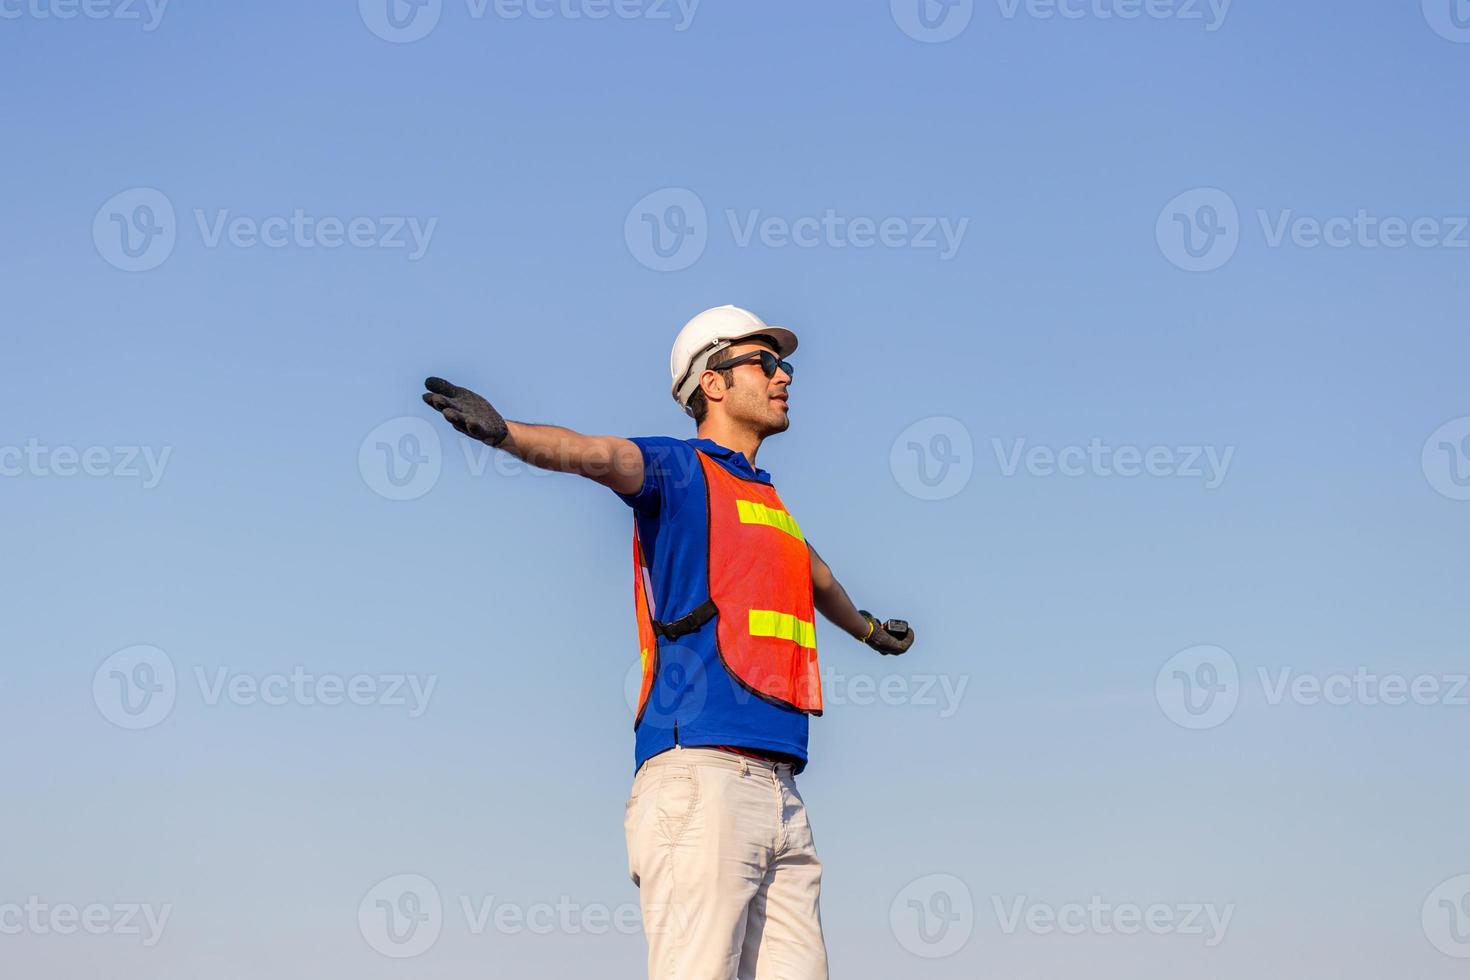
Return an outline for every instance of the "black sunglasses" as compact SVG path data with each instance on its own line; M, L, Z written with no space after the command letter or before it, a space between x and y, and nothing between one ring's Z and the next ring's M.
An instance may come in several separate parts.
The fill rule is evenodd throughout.
M778 368L786 373L788 377L794 379L794 368L790 361L779 358L770 351L762 349L747 353L711 366L706 370L721 371L735 367L758 359L762 370L767 378L773 378Z

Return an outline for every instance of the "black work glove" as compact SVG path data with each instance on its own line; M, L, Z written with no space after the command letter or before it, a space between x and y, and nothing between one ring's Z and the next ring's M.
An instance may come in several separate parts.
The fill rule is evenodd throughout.
M422 396L426 403L443 414L444 418L459 432L493 446L499 446L509 434L505 420L486 399L468 389L459 387L439 377L430 377L424 382L428 392Z
M869 622L869 634L862 642L884 655L901 655L910 648L914 640L914 633L906 621L894 619L881 622L866 610L859 610L860 614Z

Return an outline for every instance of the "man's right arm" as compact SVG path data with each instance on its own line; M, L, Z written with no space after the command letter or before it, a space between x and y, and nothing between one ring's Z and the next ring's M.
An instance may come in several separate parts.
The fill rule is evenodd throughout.
M588 436L560 426L532 424L505 420L485 398L469 390L432 376L425 383L424 401L440 412L455 429L469 437L506 451L532 465L549 470L583 476L623 494L635 494L644 486L644 466L642 453L633 441L615 436Z

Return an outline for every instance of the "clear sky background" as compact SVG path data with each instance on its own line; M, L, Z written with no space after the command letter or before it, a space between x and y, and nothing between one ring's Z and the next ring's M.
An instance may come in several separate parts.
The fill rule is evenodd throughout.
M791 426L758 459L859 605L914 622L916 647L893 661L821 626L829 699L802 783L825 864L824 923L838 980L996 976L1373 978L1462 976L1470 949L1470 785L1464 771L1470 534L1470 262L1464 94L1470 63L1470 12L1449 2L1087 5L938 4L719 2L668 4L567 0L544 17L450 0L390 19L378 0L132 6L0 0L0 194L5 641L0 683L5 792L0 812L0 971L6 975L196 980L642 976L620 816L632 774L630 512L606 489L474 455L418 401L422 377L438 373L487 394L509 417L622 435L693 434L668 395L667 350L677 328L700 308L733 301L801 333ZM271 680L298 671L373 703L336 705ZM1338 218L1336 247L1314 242L1311 223ZM67 933L68 907L102 934ZM169 915L159 935L129 905Z

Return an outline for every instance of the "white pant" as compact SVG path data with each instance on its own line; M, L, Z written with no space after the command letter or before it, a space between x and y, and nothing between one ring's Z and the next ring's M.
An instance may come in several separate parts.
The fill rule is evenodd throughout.
M624 817L631 879L639 885L651 980L827 980L828 972L819 909L821 871L805 809L789 765L774 765L715 749L677 747L647 760L636 776Z

